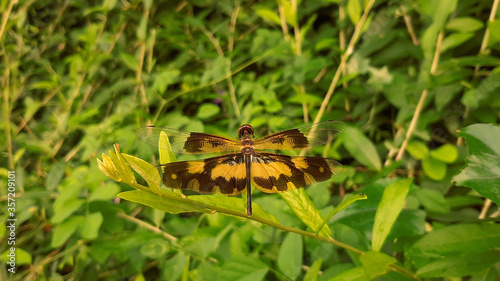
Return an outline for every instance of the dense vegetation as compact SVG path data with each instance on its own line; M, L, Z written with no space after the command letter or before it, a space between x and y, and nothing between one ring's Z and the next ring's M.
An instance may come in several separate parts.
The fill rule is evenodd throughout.
M20 1L1 2L2 129L1 218L7 226L13 212L16 228L0 227L2 260L9 261L11 235L15 236L16 273L9 272L10 264L0 267L1 280L305 280L500 280L500 244L500 144L500 62L500 38L499 1L416 0L394 1L355 0L271 1L89 1ZM149 146L134 135L136 128L149 124L234 137L240 124L253 124L257 136L324 120L341 120L347 127L335 141L310 153L337 159L344 167L343 173L329 181L279 195L254 192L254 217L246 218L244 198L215 195L182 195L160 185L153 165L192 157ZM15 196L10 194L9 183L15 184Z

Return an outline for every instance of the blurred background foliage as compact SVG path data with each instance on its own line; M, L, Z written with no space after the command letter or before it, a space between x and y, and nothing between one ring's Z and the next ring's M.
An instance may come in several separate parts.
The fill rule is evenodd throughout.
M2 79L1 166L1 219L7 220L7 171L16 171L17 274L8 273L2 265L0 280L119 280L135 278L141 280L339 280L457 278L468 275L467 280L498 280L500 178L499 123L500 94L500 24L497 1L476 0L466 1L447 0L363 1L358 0L264 1L200 0L186 1L4 1L0 3L2 21L0 26ZM117 142L121 151L158 165L157 150L138 140L133 132L140 126L155 125L235 137L240 124L253 124L257 136L324 120L342 120L348 127L334 143L314 152L339 160L344 166L344 172L330 181L305 189L315 206L325 217L347 194L363 192L369 199L356 202L327 222L335 239L366 253L361 256L350 250L252 221L216 214L169 214L115 197L118 193L132 188L109 179L98 169L97 160ZM284 225L308 230L280 196L256 193L255 201ZM380 214L389 214L391 209L382 208L399 202L402 210L385 230ZM9 230L1 226L3 260L7 261ZM367 272L369 260L380 260L381 272ZM387 265L397 263L397 271L387 271ZM386 189L401 197L389 199ZM188 159L186 155L178 155L179 160Z

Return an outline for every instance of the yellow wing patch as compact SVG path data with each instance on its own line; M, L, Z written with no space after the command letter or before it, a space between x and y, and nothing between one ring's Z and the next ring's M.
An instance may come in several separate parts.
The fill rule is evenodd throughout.
M276 193L283 192L307 186L313 183L324 181L341 172L341 165L334 160L318 157L293 157L284 155L269 153L258 153L258 155L252 163L252 180L255 186L260 190L266 193Z
M217 193L227 195L237 195L242 193L246 188L246 175L245 166L243 162L243 157L241 153L228 154L203 160L174 162L162 165L163 173L163 181L164 185L171 188L197 191L203 193Z

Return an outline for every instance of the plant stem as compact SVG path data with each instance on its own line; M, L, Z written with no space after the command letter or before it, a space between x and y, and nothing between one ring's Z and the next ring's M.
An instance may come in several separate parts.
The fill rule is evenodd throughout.
M401 146L395 159L395 161L400 161L403 156L410 139L416 127L419 118L424 106L425 100L428 94L428 89L424 89L421 95L413 116L405 136L405 138ZM444 37L444 32L441 30L438 36L436 44L435 52L433 60L430 71L430 74L433 75L435 74L439 61L441 45Z
M315 119L314 123L320 122L327 106L334 92L340 77L340 75L345 66L348 59L353 52L355 44L358 42L361 32L362 28L364 25L370 12L375 0L370 0L367 4L365 8L364 12L357 25L353 34L350 42L345 52L341 57L341 61L337 69L333 79L322 103Z

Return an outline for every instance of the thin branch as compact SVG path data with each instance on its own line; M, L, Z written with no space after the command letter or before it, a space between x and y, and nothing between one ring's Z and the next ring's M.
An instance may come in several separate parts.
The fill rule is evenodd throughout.
M411 17L408 14L406 10L402 7L403 17L405 24L412 40L412 43L417 46L417 45L421 45L420 44L419 40L414 31L413 26L411 21Z
M486 199L484 203L484 205L479 216L477 217L480 219L485 219L492 202L490 199Z
M229 59L227 61L227 70L230 71L232 66L232 54L234 47L234 42L235 28L238 15L240 9L240 5L236 4L235 10L232 14L229 28L230 34L228 44ZM230 95L234 110L237 118L240 119L241 114L238 103L235 91L235 88L232 80L232 76L229 76L227 80Z
M163 231L157 227L154 226L143 221L132 216L130 216L124 213L117 213L118 216L123 218L151 231L161 235L167 239L168 240L174 241L174 242L178 240L178 238L170 234Z
M375 0L370 0L367 4L365 8L364 12L357 25L353 34L350 42L345 52L341 57L341 61L333 78L329 88L321 105L317 115L314 121L314 123L320 122L326 108L334 92L342 71L348 59L353 52L355 44L358 42L362 29L374 4Z
M479 53L479 55L484 54L488 44L490 34L490 30L488 26L488 24L486 24L486 29L483 38ZM494 0L489 17L488 22L493 22L495 18L495 16L498 10L500 0ZM468 116L470 110L468 106L466 106L464 112L463 119L465 120ZM464 140L462 137L458 137L457 141L457 145L459 146L463 146L464 144ZM474 76L477 76L480 69L480 65L476 65L475 68L474 72Z
M342 52L345 52L346 48L346 32L344 29L345 25L342 25L342 27L339 31L339 46ZM342 1L339 5L339 19L342 23L343 22L345 21L346 17L345 1ZM344 105L346 112L350 112L350 104L346 94L344 94ZM347 65L343 64L341 69L342 75L344 78L346 76L347 72L346 66ZM349 87L348 86L347 81L344 81L342 86L345 88Z
M301 36L300 29L298 22L295 22L294 30L295 40L295 53L298 57L302 55L302 48L301 44L302 40ZM302 104L302 105L304 120L305 123L309 123L309 116L307 104L304 100ZM295 17L296 17L297 13L297 0L291 0L292 8L292 12ZM306 91L305 86L304 84L300 84L298 88L299 92L297 93L300 95L305 95Z
M3 37L3 36L7 22L9 18L12 11L13 6L17 4L18 2L18 0L13 0L12 2L11 0L8 6L3 15L0 27L0 41Z
M400 161L403 157L405 151L411 137L416 127L418 120L423 109L426 98L428 94L428 89L424 89L421 95L413 116L409 126L404 140L401 146L395 159L395 161ZM441 46L444 36L444 32L441 30L438 36L436 44L435 52L433 60L430 71L430 74L433 75L435 74L439 61Z

